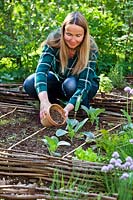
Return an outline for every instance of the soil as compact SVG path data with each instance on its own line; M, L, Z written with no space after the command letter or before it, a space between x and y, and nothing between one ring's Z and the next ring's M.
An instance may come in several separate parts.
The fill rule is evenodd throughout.
M5 116L0 119L0 134L1 132L0 148L8 149L9 148L31 152L38 153L49 154L47 147L42 140L43 139L47 136L51 137L51 136L55 135L56 132L59 128L60 127L54 127L44 128L42 124L40 122L39 115L39 111L35 113L31 113L21 112L20 111L16 109L14 112L9 114ZM63 156L70 152L76 148L80 145L85 142L85 137L77 135L78 136L74 137L73 142L69 141L71 140L66 136L61 137L60 140L64 140L69 142L72 146L61 146L58 148L58 152ZM116 122L109 123L101 118L100 119L99 128L104 128L108 129L111 128L117 124L118 122L114 121ZM95 125L92 126L88 121L81 130L82 131L90 131L94 132L96 127ZM9 112L13 111L13 108L2 108L1 106L0 115L0 116L4 115ZM66 124L61 127L60 128L65 130ZM78 120L81 121L85 118L85 114L83 118L79 118ZM15 144L22 140L24 140L24 141L17 145ZM89 144L85 144L87 145L83 147L86 148L90 145ZM25 140L23 139L29 137L29 139ZM35 136L30 137L32 134ZM34 135L35 132L36 133L37 132L38 133ZM54 113L54 117L55 119L55 115Z
M61 113L54 109L55 110L51 109L50 110L50 115L54 122L55 120L56 124L62 124L64 120L64 119L61 114Z

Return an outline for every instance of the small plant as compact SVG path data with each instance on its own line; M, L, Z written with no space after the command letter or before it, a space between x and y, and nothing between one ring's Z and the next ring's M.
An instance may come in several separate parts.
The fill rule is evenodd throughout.
M78 120L74 119L70 119L68 118L66 122L67 124L66 128L65 130L61 129L58 129L56 132L56 136L58 137L63 136L67 134L69 137L72 143L74 136L75 138L75 135L79 132L86 122L87 122L88 118L85 118L83 121L79 122Z
M96 139L96 145L98 149L101 153L105 155L106 153L106 160L110 159L111 155L115 150L119 151L120 156L124 159L125 159L127 155L132 156L133 149L133 145L129 142L133 137L133 133L132 129L121 130L121 131L114 133L110 134L109 131L102 129L104 130L101 130L102 135L101 137Z
M4 73L3 76L2 75L0 80L2 80L4 82L14 81L14 79L10 74L6 73Z
M105 109L95 108L92 107L88 108L86 106L82 105L81 107L87 114L90 121L93 126L94 122L96 122L96 128L98 128L99 119L99 115L104 112L105 112Z
M50 154L51 155L60 156L60 154L56 152L58 147L60 146L64 146L65 145L70 146L70 143L69 143L65 141L59 141L59 139L55 136L50 136L52 137L46 136L45 135L45 139L42 139L42 140L45 144L47 147Z
M124 74L123 71L124 66L123 65L119 63L119 64L114 65L116 66L111 67L110 71L108 75L110 79L111 80L114 87L119 88L121 88L119 89L123 88L126 84L125 78L123 74Z
M109 77L108 77L103 74L102 74L98 77L100 77L99 92L100 90L101 94L110 93L112 91L113 87L112 81L111 81Z
M89 148L86 150L85 151L82 147L75 150L77 151L74 152L74 156L75 155L77 159L82 160L91 161L89 162L94 162L99 161L99 157L98 157L97 153L96 153L90 148Z

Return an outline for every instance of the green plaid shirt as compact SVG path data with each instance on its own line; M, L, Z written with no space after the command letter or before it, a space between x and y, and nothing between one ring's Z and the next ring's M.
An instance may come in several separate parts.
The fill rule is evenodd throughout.
M39 93L43 91L47 91L47 76L49 71L52 71L56 76L58 80L62 82L68 77L72 75L72 69L75 65L76 63L78 58L76 53L74 57L68 60L68 65L63 75L60 70L59 50L60 49L51 47L46 44L43 49L42 54L40 57L38 65L36 70L35 77L35 86L37 93ZM73 95L69 100L69 103L75 105L78 96L82 94L82 99L84 99L88 93L90 89L92 84L94 85L98 85L99 79L95 72L96 70L96 62L98 54L98 50L97 46L92 38L91 39L91 49L88 63L86 67L84 69L79 75L74 75L78 78L78 82L77 89Z

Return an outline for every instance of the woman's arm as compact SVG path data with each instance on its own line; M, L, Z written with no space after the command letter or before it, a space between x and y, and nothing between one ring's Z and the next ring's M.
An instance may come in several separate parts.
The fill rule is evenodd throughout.
M47 75L51 67L51 64L53 60L54 54L54 52L52 48L51 48L47 45L45 45L44 50L43 48L42 55L40 57L38 65L36 70L35 77L35 86L40 102L40 120L46 114L48 107L52 104L49 101L47 91Z
M46 113L47 115L47 110L48 108L51 104L49 101L47 93L47 91L42 91L44 92L40 92L38 95L40 102L40 118L41 120L44 116L45 118Z

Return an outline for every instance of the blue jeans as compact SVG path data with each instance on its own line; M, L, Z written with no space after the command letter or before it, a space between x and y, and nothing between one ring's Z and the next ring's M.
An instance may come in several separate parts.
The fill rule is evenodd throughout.
M75 92L77 88L77 81L78 81L76 77L72 76L69 77L62 82L58 81L58 80L53 72L50 71L48 74L47 81L47 89L49 101L52 103L56 103L57 101L57 99L59 99L68 101ZM23 86L26 92L27 93L33 98L38 98L38 96L35 89L34 84L35 74L33 74L28 77L27 78L24 82ZM92 85L92 86L86 98L82 100L82 105L84 105L89 108L90 107L90 103L91 99L95 96L99 87L98 84L96 85Z

